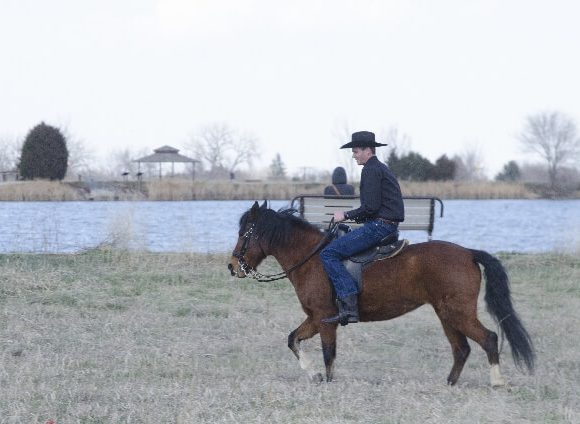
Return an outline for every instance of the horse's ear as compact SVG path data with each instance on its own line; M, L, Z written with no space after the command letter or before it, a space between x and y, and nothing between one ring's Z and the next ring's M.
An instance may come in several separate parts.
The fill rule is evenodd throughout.
M250 218L254 219L258 217L260 207L258 202L256 200L255 202L250 210Z
M262 210L266 210L267 208L267 200L264 200L264 201L260 208Z

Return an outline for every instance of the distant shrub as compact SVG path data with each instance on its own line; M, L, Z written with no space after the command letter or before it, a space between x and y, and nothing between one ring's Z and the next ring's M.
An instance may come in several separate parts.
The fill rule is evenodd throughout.
M419 154L415 152L411 152L398 158L394 150L388 158L388 166L399 179L409 181L424 181L428 180L432 172L434 166L430 161Z
M431 171L431 174L429 180L444 181L453 180L455 176L457 166L455 161L449 158L445 155L443 155L437 159L434 166Z
M453 180L455 176L457 165L455 161L442 154L433 165L427 158L415 152L410 152L399 157L393 148L386 161L389 167L400 180L424 182L425 181L442 181Z
M30 130L24 142L22 149L19 166L20 175L25 179L31 180L36 179L63 180L67 170L69 153L66 144L66 140L59 129L45 124L46 123L42 122Z
M496 175L495 178L496 181L512 182L520 180L521 176L520 168L515 161L510 161L505 164L501 172Z

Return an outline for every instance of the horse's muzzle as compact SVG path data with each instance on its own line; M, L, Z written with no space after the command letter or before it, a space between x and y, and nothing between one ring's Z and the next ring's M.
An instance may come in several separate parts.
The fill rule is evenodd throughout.
M245 273L240 269L242 268L236 268L232 263L228 264L228 268L230 272L231 276L240 278L244 278L246 277Z

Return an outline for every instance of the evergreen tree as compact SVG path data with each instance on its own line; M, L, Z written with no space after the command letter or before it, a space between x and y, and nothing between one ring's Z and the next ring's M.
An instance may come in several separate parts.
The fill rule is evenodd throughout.
M25 179L39 179L61 180L65 177L68 163L68 150L66 144L66 140L59 129L42 123L31 129L26 138L22 147L19 166L20 175Z
M495 180L498 181L505 181L512 182L517 181L521 178L521 173L519 167L515 161L510 161L505 164L501 172L496 175Z
M278 152L272 161L272 162L270 166L270 176L276 179L284 179L286 176L286 169L284 164L279 153Z
M388 160L389 166L398 178L402 180L417 181L426 181L432 173L433 165L430 161L419 154L415 152L411 152L399 158L398 158L392 153Z
M396 169L398 164L399 159L395 149L392 149L388 157L386 162L389 168L395 172L394 169Z
M429 178L431 180L440 181L453 180L455 176L456 168L456 162L450 159L445 154L436 160L436 161L431 174Z

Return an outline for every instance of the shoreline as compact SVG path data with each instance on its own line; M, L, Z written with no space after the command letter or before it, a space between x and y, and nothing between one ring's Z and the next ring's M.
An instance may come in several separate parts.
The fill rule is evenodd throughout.
M288 200L302 194L322 194L327 184L315 182L243 181L195 181L169 178L164 180L140 182L129 181L79 182L25 181L0 183L0 201L144 201L234 200ZM452 181L438 182L413 182L401 181L401 188L404 196L434 196L444 200L461 199L468 200L487 199L580 199L580 190L573 191L564 196L555 197L550 194L545 186L520 183L490 182L456 182Z

